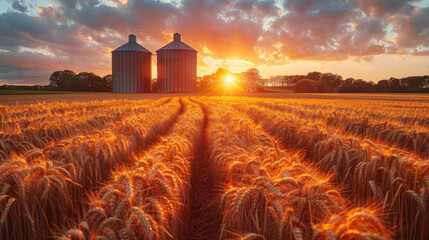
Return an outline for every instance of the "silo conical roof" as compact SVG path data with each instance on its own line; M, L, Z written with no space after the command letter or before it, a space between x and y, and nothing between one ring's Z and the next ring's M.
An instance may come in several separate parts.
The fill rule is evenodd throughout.
M174 40L168 44L158 50L157 51L157 52L163 50L188 50L197 52L197 51L188 45L181 41L181 36L179 33L175 33L174 36Z
M130 35L129 36L129 42L112 51L112 52L123 51L135 51L151 53L151 52L140 45L136 42L136 36L132 34Z

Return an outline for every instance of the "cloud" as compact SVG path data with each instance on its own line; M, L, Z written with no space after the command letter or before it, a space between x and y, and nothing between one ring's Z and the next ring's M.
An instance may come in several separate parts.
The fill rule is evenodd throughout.
M234 60L239 60L255 66L276 66L299 60L326 61L343 61L352 59L370 61L374 56L387 54L418 55L427 55L423 49L428 48L429 30L429 8L417 8L414 1L401 0L290 0L286 1L264 0L183 0L179 2L170 2L154 0L109 1L93 0L56 0L45 6L37 6L37 11L28 11L34 5L31 1L13 0L9 11L0 14L0 79L12 82L20 82L28 80L28 76L32 71L39 80L47 83L48 79L40 71L47 73L68 68L78 71L92 71L102 75L110 72L110 51L123 44L131 32L137 35L139 43L154 53L159 48L171 41L173 32L180 32L184 41L198 50L201 69L211 69L204 60L210 58L211 62L235 65Z
M60 58L56 56L51 56L37 52L24 51L22 52L0 52L0 80L15 83L48 84L49 78L53 71L69 69L73 70L76 69L80 69L80 71L97 72L103 72L105 69L110 67L109 65L110 61L103 58L79 58L79 62L67 57Z
M15 10L22 12L27 12L27 8L23 3L18 0L14 0L12 3L12 8Z
M429 47L429 7L425 8L417 8L409 15L402 14L404 15L395 16L392 21L395 25L395 30L397 34L396 40L399 47L404 48L428 47Z
M414 2L418 2L418 0L355 0L351 2L357 7L363 11L368 15L373 15L376 17L380 17L395 14L399 12L411 12L415 7L411 4Z
M262 51L268 52L275 52L275 49L269 47L264 50L264 47L280 42L282 43L278 60L285 56L290 59L335 60L343 60L347 59L351 56L363 56L375 54L381 54L385 52L382 42L385 34L384 23L376 19L372 19L357 11L353 7L349 2L340 0L326 1L306 0L302 1L294 0L286 2L285 6L288 13L279 18L274 21L272 30L269 37L265 38ZM270 61L277 59L267 59Z
M422 51L415 51L411 54L414 56L429 56L429 50L426 50Z

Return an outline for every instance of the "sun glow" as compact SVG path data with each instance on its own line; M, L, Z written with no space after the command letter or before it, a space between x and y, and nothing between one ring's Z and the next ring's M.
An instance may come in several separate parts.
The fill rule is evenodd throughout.
M243 88L239 78L238 78L232 74L225 74L225 75L221 77L221 81L215 84L211 87L209 91L218 92L218 93L222 93L222 95L230 95L238 93L244 92L244 88Z

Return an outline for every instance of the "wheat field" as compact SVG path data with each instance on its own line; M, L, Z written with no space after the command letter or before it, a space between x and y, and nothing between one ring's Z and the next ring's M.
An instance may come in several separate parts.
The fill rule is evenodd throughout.
M0 105L0 239L96 239L100 240L129 239L348 239L429 239L429 95L395 95L384 96L368 95L296 95L290 94L273 98L242 96L153 96L149 99L89 99L85 101L55 101L6 105Z

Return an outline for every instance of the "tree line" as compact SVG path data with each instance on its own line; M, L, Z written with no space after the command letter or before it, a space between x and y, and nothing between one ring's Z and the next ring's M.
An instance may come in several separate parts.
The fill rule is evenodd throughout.
M42 90L65 91L71 91L94 92L112 92L112 75L108 75L101 77L93 73L89 72L81 72L77 75L74 71L68 70L64 70L62 71L56 71L52 73L49 79L50 82L49 85L4 85L0 86L0 89L11 90Z
M208 88L217 84L224 82L228 77L232 77L235 81L242 82L250 84L258 84L263 86L264 84L263 79L261 78L259 70L255 68L251 68L241 73L233 73L228 70L224 68L218 68L215 72L211 74L207 74L202 77L198 83L197 81L197 87L202 88Z
M413 76L402 78L392 78L381 80L377 83L360 79L349 78L345 79L340 75L330 73L310 72L306 75L290 75L271 77L267 81L273 85L287 86L292 88L296 92L315 92L328 93L332 92L353 93L369 93L373 92L384 93L413 93L424 92L429 93L429 75L421 76Z
M246 84L251 88L257 91L270 91L263 86L280 86L299 93L333 93L337 92L342 93L369 93L373 92L380 93L429 93L429 75L419 76L413 76L402 78L391 78L382 80L377 83L360 79L349 78L345 79L340 75L331 73L310 72L306 75L291 75L273 76L266 79L262 78L258 69L252 68L240 73L233 73L224 68L219 68L214 73L205 75L197 81L197 89L207 89L217 84L224 82L226 78L231 77L236 81ZM32 86L1 85L0 89L40 90L75 91L102 92L112 92L112 75L107 75L102 77L90 72L82 72L78 74L70 70L64 70L62 71L55 71L49 78L50 82L48 86L42 86L38 85ZM156 91L157 87L156 81L153 84L153 90Z
M68 70L61 71L55 71L50 77L50 82L49 86L52 90L67 91L77 91L100 92L112 92L112 75L108 75L101 77L93 73L89 72L82 72L77 75L74 71Z
M250 84L256 84L261 86L254 89L258 91L269 91L269 88L263 88L267 86L280 86L295 92L302 93L333 93L337 92L342 93L369 93L373 92L384 93L412 93L425 92L429 93L429 76L414 76L402 78L392 78L382 80L377 83L360 79L349 78L345 79L340 75L331 73L310 72L306 75L293 75L273 76L266 79L262 78L258 69L253 68L241 73L233 73L223 68L219 68L216 72L209 74L203 76L198 83L198 88L208 88L224 81L227 76L231 76L238 81Z

